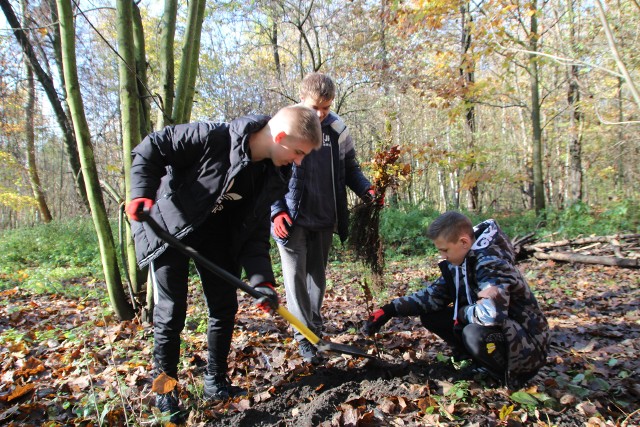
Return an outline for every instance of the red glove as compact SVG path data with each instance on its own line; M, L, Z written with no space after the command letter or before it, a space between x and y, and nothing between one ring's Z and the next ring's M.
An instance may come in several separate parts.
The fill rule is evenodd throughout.
M376 189L373 185L367 192L367 197L371 203L376 202L379 206L383 206L384 204L384 196L385 195L381 194L380 195L376 194Z
M397 314L395 308L392 303L390 303L377 310L372 313L365 323L362 328L362 332L366 335L370 336L374 334L379 331L381 327Z
M143 212L148 211L153 207L154 201L150 199L142 197L133 199L126 205L125 210L129 217L131 219L135 221L141 221L139 214Z
M272 309L273 310L277 310L279 303L278 296L272 283L268 282L264 282L255 286L254 289L265 295L257 300L256 304L260 309L266 313L270 313Z
M292 224L292 220L288 213L283 211L276 215L273 219L274 227L274 234L278 237L283 239L289 237L289 230Z

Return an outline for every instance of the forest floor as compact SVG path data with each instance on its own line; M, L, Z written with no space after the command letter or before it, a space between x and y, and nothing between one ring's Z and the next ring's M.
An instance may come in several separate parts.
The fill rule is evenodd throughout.
M330 288L325 299L326 340L379 350L380 359L365 359L327 352L322 366L306 365L299 356L286 321L261 313L249 298L240 295L240 306L230 359L230 377L235 384L247 388L247 397L220 402L202 402L202 375L206 362L206 314L196 282L183 340L179 390L187 415L186 425L203 426L497 426L640 426L640 270L534 261L520 264L549 320L553 340L547 364L525 389L510 390L480 378L466 378L442 341L424 330L415 318L394 319L382 329L375 345L358 332L367 311L361 284L362 270L349 263L332 263L329 270ZM117 322L110 313L101 282L86 277L68 286L80 285L85 292L74 297L32 293L18 286L0 292L0 426L83 426L112 425L147 426L165 423L153 405L151 369L152 326L138 321ZM387 264L386 285L378 304L416 289L421 278L433 279L437 273L433 259Z

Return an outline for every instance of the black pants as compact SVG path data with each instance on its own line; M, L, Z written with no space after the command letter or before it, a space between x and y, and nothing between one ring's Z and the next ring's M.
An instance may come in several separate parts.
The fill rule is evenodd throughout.
M504 381L508 368L508 358L507 347L504 335L500 327L488 327L475 324L461 325L454 325L453 314L453 307L448 307L440 311L420 316L421 322L428 330L437 335L459 352L467 354L499 380Z
M151 267L155 301L154 316L154 355L155 369L159 372L163 372L176 379L180 353L180 335L185 325L188 291L189 257L170 247L153 262ZM223 281L201 265L196 263L208 309L208 374L226 374L228 368L227 359L230 349L236 313L238 309L237 292L234 286ZM192 234L195 235L186 239L185 243L193 247L204 256L222 268L239 277L241 269L237 261L232 259L228 246L224 244L229 237L220 234L219 230L208 230L206 225Z

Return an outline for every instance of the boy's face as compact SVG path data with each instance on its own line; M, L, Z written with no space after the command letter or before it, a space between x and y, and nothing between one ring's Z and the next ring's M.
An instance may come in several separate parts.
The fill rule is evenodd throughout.
M471 239L467 236L462 236L452 242L442 237L438 237L433 241L435 246L439 252L440 256L444 259L447 260L453 264L459 266L463 263L465 258L471 247Z
M309 141L287 135L283 132L282 132L275 137L274 144L271 156L271 159L275 166L284 166L293 163L299 166L301 163L303 158L314 149L314 144Z
M331 106L333 102L333 99L327 100L321 100L321 99L309 96L309 97L302 98L302 105L306 106L306 107L316 111L320 121L321 122L326 118L330 111Z

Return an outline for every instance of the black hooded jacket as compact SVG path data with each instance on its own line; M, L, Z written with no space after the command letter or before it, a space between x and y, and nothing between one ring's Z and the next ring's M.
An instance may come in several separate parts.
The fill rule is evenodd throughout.
M249 135L262 129L270 118L266 116L249 116L234 120L229 123L213 123L209 122L185 124L167 127L161 131L150 134L133 150L131 199L143 197L156 201L150 213L151 217L178 239L183 239L197 229L213 212L217 212L224 199L233 196L228 193L238 173L250 164ZM237 229L233 230L231 241L209 243L217 245L226 245L244 268L252 285L274 280L269 254L269 208L271 203L286 193L290 168L276 168L271 161L262 161L264 177L262 189L251 205L253 209L244 209L240 218L236 219ZM137 260L140 267L146 266L166 249L167 244L157 237L147 224L133 221L132 228L135 243Z

